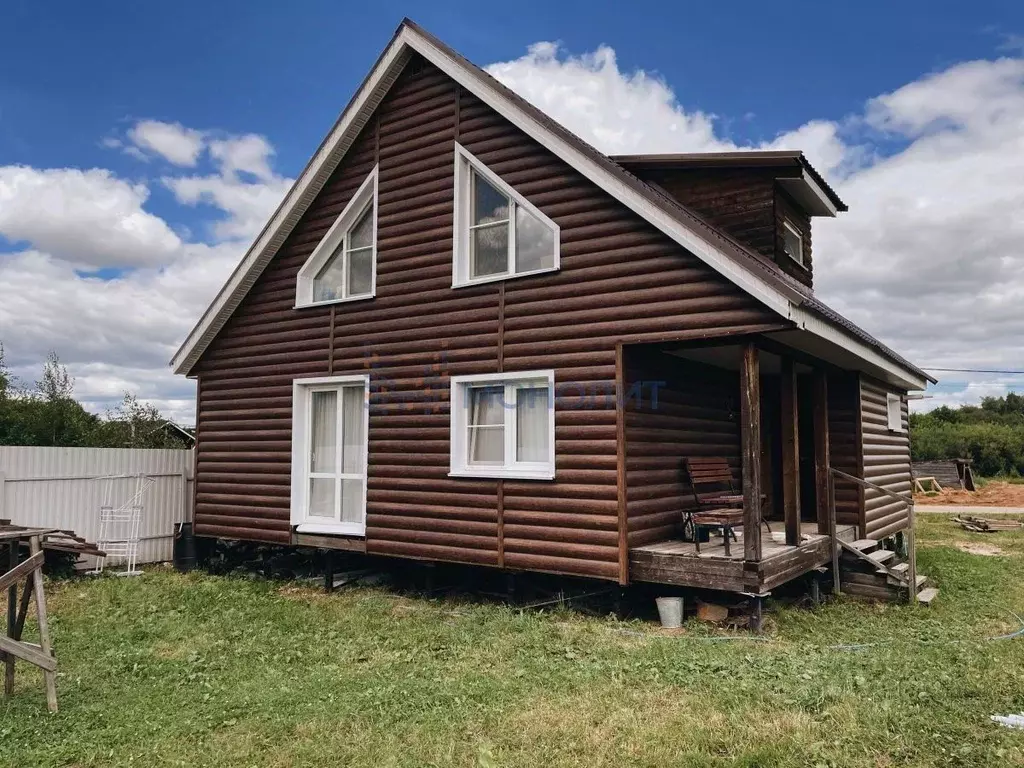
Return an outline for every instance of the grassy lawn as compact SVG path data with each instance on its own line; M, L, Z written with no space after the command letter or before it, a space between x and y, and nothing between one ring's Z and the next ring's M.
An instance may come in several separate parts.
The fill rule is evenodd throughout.
M58 715L47 715L40 674L19 664L16 696L0 706L0 766L588 766L742 765L755 766L1024 765L1024 734L990 724L988 715L1024 711L1024 639L986 640L1022 626L1011 612L1024 616L1024 533L965 534L939 514L920 517L919 567L941 586L940 599L930 608L839 601L817 610L776 607L764 640L689 624L682 634L668 636L652 625L564 612L522 612L499 605L402 597L380 589L349 589L330 595L290 584L154 570L135 580L107 578L53 584L49 597L60 667ZM960 551L956 544L971 541L999 546L1003 556L983 556Z

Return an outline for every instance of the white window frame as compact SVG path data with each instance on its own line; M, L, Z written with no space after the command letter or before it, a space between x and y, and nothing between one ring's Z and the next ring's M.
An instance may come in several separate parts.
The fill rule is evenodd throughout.
M299 533L314 533L365 536L366 519L368 467L367 457L369 436L368 403L369 375L342 375L336 376L294 379L293 384L292 446L291 473L291 523ZM307 514L310 473L310 454L312 393L318 391L337 391L337 436L339 461L341 456L340 444L343 439L343 399L341 393L343 387L361 384L364 392L362 474L339 472L332 476L338 479L363 479L362 520L357 523L311 517ZM340 494L335 504L341 504Z
M887 419L887 425L890 432L905 433L906 431L903 425L902 410L903 399L901 395L893 393L886 393Z
M511 279L525 276L558 271L560 267L560 229L557 224L533 205L459 143L455 142L455 177L453 244L453 288ZM474 171L510 199L508 250L508 269L504 273L474 278L470 278L470 232L472 227L471 212L472 191L470 182ZM550 229L553 235L553 266L517 272L515 268L516 242L516 207L521 207Z
M783 229L787 230L795 236L799 244L799 257L794 256L786 251L785 244L785 238L783 238L783 250L789 258L801 266L805 266L804 238L798 229L787 220L783 220Z
M451 458L449 475L455 477L497 478L551 480L555 478L554 370L516 372L455 376L451 376ZM469 390L475 386L493 386L497 384L505 385L504 414L505 463L501 465L470 464L468 457L469 446L468 436ZM551 453L548 462L518 462L514 460L516 444L516 390L527 386L534 387L542 383L548 387L548 443Z
M375 298L377 268L378 167L375 166L299 271L297 278L295 308L328 305ZM346 239L351 229L372 206L372 260L370 292L314 302L314 280L319 272L341 247L347 249ZM347 265L343 272L347 290L348 270Z

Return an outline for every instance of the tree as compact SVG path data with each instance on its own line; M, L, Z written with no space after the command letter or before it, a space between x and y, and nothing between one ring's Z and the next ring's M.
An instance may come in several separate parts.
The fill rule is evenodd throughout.
M89 444L89 438L98 420L96 416L87 412L74 398L74 388L75 380L61 362L55 351L50 351L43 367L42 378L37 381L33 395L34 404L26 404L30 412L34 412L34 440L32 444L58 446L77 446Z
M135 394L125 392L122 402L112 411L108 410L104 421L99 425L97 444L107 447L154 448L183 448L183 441L172 431L166 429L168 422L152 404L140 402Z
M9 390L13 388L14 384L14 380L6 363L5 356L5 351L2 343L0 343L0 401L7 399Z

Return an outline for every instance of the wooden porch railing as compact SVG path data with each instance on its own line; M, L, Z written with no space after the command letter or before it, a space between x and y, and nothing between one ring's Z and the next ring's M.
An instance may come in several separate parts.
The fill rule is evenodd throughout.
M911 602L917 603L917 580L914 502L912 496L897 493L877 484L852 475L830 466L829 471L829 521L829 533L831 541L834 590L835 594L840 594L839 561L839 545L836 533L835 481L837 477L867 489L872 489L896 500L906 502L908 506L909 526L907 530L907 537L910 595Z

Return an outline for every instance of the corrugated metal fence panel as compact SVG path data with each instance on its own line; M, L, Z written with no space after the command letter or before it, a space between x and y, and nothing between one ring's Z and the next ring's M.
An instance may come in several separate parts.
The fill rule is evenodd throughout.
M171 560L174 525L191 517L193 451L176 449L121 449L0 446L0 517L9 518L16 524L70 529L94 542L100 535L99 512L101 505L110 504L116 507L128 501L136 490L136 478L107 478L111 475L147 475L155 481L144 496L138 562L143 563Z

